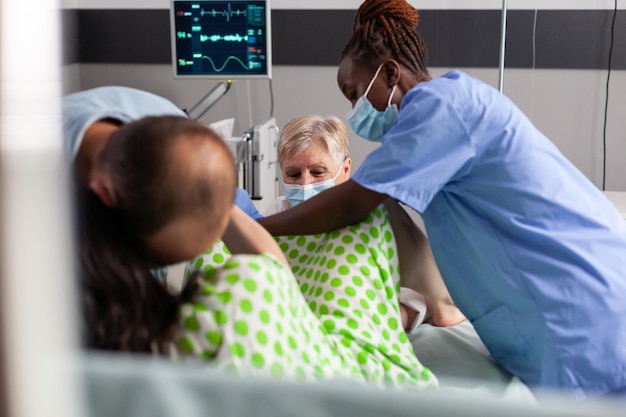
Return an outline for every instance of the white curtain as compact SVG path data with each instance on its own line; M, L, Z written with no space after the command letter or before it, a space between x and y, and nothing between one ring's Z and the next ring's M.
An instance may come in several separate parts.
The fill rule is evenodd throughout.
M56 0L0 0L0 305L2 365L0 369L4 387L4 408L0 414L15 416L58 416L71 417L81 415L74 366L77 353L75 303L71 257L72 231L67 174L68 168L63 160L59 101L61 88L60 55L60 6Z

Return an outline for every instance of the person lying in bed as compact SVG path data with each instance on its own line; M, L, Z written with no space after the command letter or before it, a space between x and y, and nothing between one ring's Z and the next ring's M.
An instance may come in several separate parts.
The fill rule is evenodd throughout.
M311 381L333 378L344 378L375 384L429 389L437 386L437 378L417 360L401 324L397 304L388 302L388 293L395 289L387 280L361 281L369 286L359 304L337 300L332 311L315 310L307 303L283 253L274 239L255 221L234 205L236 175L233 160L224 142L209 128L183 117L162 116L144 118L118 127L106 144L95 164L92 179L88 185L77 184L79 216L81 290L86 344L88 348L130 352L151 352L179 359L196 360L243 375L266 376ZM151 275L151 269L189 259L207 250L221 238L232 256L190 277L181 293L174 293ZM362 224L373 238L375 229L384 232L385 217L379 212ZM331 298L335 295L335 280L321 277L315 294ZM382 257L389 253L387 234L378 233L376 244Z

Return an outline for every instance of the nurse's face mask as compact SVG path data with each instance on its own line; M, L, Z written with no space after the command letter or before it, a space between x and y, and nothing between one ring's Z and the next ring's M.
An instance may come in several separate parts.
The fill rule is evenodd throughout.
M381 63L369 84L364 94L360 97L351 111L347 114L346 118L351 127L356 134L363 138L373 142L380 142L382 138L391 127L398 113L398 109L396 105L391 103L396 87L396 85L394 85L389 96L387 106L384 111L378 111L367 98L369 92L381 69L384 64Z
M324 181L316 182L304 185L296 184L290 184L284 183L285 191L285 197L291 205L292 208L325 190L331 188L335 185L335 180L337 179L343 168L343 164L341 164L337 173L333 178Z

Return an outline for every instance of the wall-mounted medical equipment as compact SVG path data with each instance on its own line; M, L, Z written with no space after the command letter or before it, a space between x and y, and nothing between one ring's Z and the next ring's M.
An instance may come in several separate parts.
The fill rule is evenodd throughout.
M279 185L277 148L279 133L275 118L271 117L253 126L253 127L244 133L238 160L241 166L243 188L247 191L258 210L263 213L278 195L278 183Z
M274 117L270 117L254 125L241 136L233 136L234 119L231 118L212 123L209 126L224 138L236 162L238 178L238 186L247 191L257 209L262 213L277 198L279 191L280 174L278 166L277 148L279 136L279 130Z
M271 17L269 0L171 0L170 9L172 60L175 78L198 78L218 81L209 92L187 111L189 118L199 119L220 99L230 90L232 82L239 79L271 79ZM245 132L238 140L232 136L232 121L219 126L230 126L230 132L218 132L229 142L237 163L239 176L239 186L246 190L257 207L261 211L276 198L278 181L276 169L278 132L275 120L270 113L269 118L258 123Z
M170 9L172 49L172 60L176 77L189 77L222 80L261 78L271 78L271 28L269 0L233 0L229 1L201 0L192 1L184 0L171 0Z

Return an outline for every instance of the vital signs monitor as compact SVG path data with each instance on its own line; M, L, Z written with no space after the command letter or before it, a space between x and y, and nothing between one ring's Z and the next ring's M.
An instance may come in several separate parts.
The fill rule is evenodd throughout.
M242 78L271 78L271 29L269 0L233 0L229 1L201 0L192 1L184 0L171 0L170 10L173 65L176 77L189 77L228 80Z

